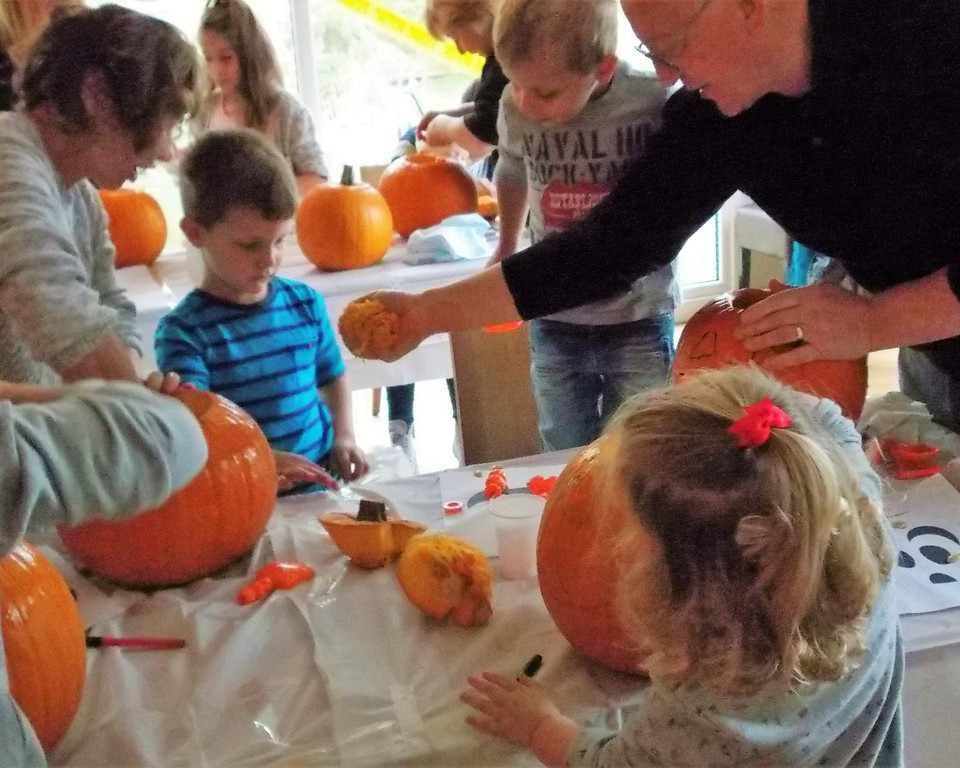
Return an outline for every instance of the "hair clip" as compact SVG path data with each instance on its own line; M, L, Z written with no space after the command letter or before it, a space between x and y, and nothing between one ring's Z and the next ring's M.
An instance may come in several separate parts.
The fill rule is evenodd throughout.
M738 419L726 430L735 436L740 448L756 448L763 444L769 439L771 428L787 428L792 422L791 417L784 411L772 402L769 397L765 397L756 404L744 407L745 414Z

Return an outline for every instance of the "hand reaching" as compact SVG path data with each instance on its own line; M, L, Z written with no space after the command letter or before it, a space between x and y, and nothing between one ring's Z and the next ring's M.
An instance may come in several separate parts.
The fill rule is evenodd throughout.
M376 355L376 359L392 362L402 357L418 346L421 342L435 331L430 329L437 324L431 323L422 308L420 296L416 295L390 291L373 293L360 298L376 300L381 303L386 311L393 313L399 318L397 337L393 345Z
M333 489L338 489L339 485L329 473L321 467L303 456L288 452L273 450L274 454L279 490L287 490L297 485L305 483L317 483Z
M566 720L546 694L542 686L527 676L517 680L492 671L485 671L479 676L471 676L467 679L473 690L468 690L461 694L460 700L473 708L477 712L467 716L466 721L471 726L501 739L513 742L527 747L531 746L535 732L547 720Z
M351 482L365 475L370 469L369 462L363 451L352 441L336 439L330 453L330 460L331 468L346 482Z

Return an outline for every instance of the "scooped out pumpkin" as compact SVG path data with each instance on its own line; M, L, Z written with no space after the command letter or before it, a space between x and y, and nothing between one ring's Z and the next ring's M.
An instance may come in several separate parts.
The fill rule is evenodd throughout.
M57 569L31 545L21 543L0 560L0 622L10 693L28 719L44 749L49 751L66 732L78 709L85 681L86 661L84 627L73 596Z
M418 522L388 517L381 503L364 501L360 502L360 507L357 518L345 513L328 513L317 518L337 546L354 563L360 567L370 569L382 567L400 554L412 537L426 530L426 526Z
M478 196L476 184L464 167L455 161L425 153L418 153L397 158L384 170L377 187L385 199L392 213L394 229L405 238L415 230L435 225L449 216L477 212Z
M123 188L115 190L99 189L99 196L108 215L108 232L116 250L115 263L116 268L150 264L161 254L167 239L167 226L163 212L156 200L146 192Z
M393 224L390 210L382 195L375 189L364 183L354 184L351 166L346 166L340 184L322 184L311 189L299 204L296 216L296 230L298 242L305 256L320 269L328 271L346 270L367 267L380 261L389 249L393 235Z
M609 437L603 436L583 449L566 465L549 492L540 525L537 544L537 572L543 600L558 629L573 647L588 657L620 671L638 673L643 671L639 649L620 621L616 605L619 579L611 552L616 531L631 522L626 498L605 494L601 479L605 464L613 459L614 441Z
M140 588L187 583L223 567L250 550L264 530L275 505L277 482L273 452L259 427L251 417L229 400L208 391L180 388L175 396L187 405L199 422L208 444L208 462L199 475L160 506L128 518L117 520L93 520L74 527L59 526L58 530L68 552L82 566L115 582Z
M491 616L493 569L488 559L480 550L463 540L443 533L415 535L406 545L397 563L397 578L406 597L426 615L439 620L449 616L459 625L466 628L485 624Z
M358 358L376 358L392 347L397 338L399 330L399 317L396 313L388 312L380 301L373 299L356 299L349 303L338 320L338 330L347 349Z
M744 288L718 297L698 310L687 323L678 342L674 366L674 381L679 382L685 375L704 368L720 368L730 365L743 365L752 362L760 363L783 349L778 347L751 354L735 337L734 333L741 311L781 289ZM846 416L856 421L859 417L864 405L867 387L867 359L863 358L856 360L816 361L773 372L774 376L796 389L836 401Z

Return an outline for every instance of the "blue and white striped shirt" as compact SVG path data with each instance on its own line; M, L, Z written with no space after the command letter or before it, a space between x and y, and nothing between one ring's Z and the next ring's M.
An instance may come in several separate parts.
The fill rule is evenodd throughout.
M173 371L199 388L211 390L235 402L256 420L274 449L296 453L318 462L331 448L334 438L331 414L317 389L343 375L345 368L322 297L307 284L275 276L263 301L246 306L222 300L199 289L192 291L158 325L155 337L156 358L161 371Z

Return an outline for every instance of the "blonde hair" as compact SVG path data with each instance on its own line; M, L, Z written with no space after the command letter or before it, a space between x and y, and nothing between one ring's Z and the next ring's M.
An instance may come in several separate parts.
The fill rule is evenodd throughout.
M208 0L200 24L199 32L210 31L221 36L237 57L240 70L239 91L246 108L246 125L261 131L266 131L271 114L277 103L278 95L283 83L281 71L271 42L250 8L243 0ZM205 87L199 119L205 126L208 122L213 105L214 84L208 76L205 80Z
M569 71L589 75L606 56L616 53L619 8L615 0L502 0L497 13L493 31L494 49L499 62L510 64L521 63L540 56L551 46L558 45L562 51L563 61Z
M0 0L0 42L16 66L20 68L24 64L33 45L51 21L66 15L80 11L84 8L83 0L59 0L49 13L42 11L36 1L30 2L23 0Z
M500 0L427 0L425 15L425 21L428 31L435 39L442 40L450 36L451 30L468 26L477 22L487 22L492 29L493 22Z
M856 666L865 650L865 629L870 607L893 564L892 554L883 532L880 512L860 490L855 467L825 426L810 417L807 398L755 369L738 367L701 373L674 387L628 403L607 429L619 445L613 475L625 489L643 530L622 533L615 552L621 571L620 607L626 626L636 627L644 649L654 651L647 663L652 674L662 673L676 682L698 681L725 695L747 697L770 685L785 689L840 678ZM741 449L727 427L766 396L794 419L788 428L773 428L767 441L756 449ZM657 540L660 554L652 564L631 556L643 535Z

